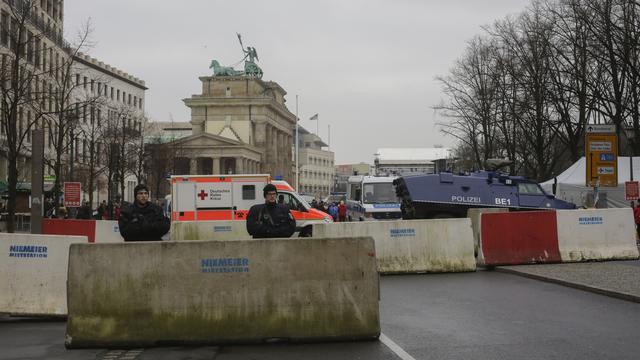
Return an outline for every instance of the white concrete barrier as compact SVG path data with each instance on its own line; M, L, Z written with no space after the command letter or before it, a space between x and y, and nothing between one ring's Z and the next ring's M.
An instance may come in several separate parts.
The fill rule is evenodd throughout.
M614 209L557 210L558 243L562 262L573 262L593 260L612 260L635 259L639 257L638 248L636 244L636 233L633 213L630 208L618 208Z
M87 236L46 235L16 234L0 233L0 240L0 304L0 313L8 313L14 315L31 315L62 316L67 314L67 295L66 288L69 246L74 243L88 243Z
M297 341L375 339L380 335L379 312L379 284L375 264L375 248L372 238L315 239L314 238L236 241L201 241L74 245L70 249L68 291L69 312L65 345L70 348L89 347L140 347L171 343L190 344L261 343L270 339Z
M471 221L474 240L474 252L476 257L476 261L477 265L484 265L484 254L482 253L481 238L481 233L482 229L481 224L481 214L486 213L497 213L508 212L509 210L505 208L473 208L467 210L467 216Z
M124 240L120 234L119 230L118 221L112 220L101 220L95 222L95 243L103 243L124 242Z
M246 221L221 221L173 221L171 227L171 240L175 241L196 240L214 240L218 241L241 240L248 240L253 239L246 229Z
M372 221L341 223L313 224L313 237L345 237L370 236L375 240L378 271L382 273L458 272L475 271L476 267L471 223L468 218L462 219L412 220L384 221Z

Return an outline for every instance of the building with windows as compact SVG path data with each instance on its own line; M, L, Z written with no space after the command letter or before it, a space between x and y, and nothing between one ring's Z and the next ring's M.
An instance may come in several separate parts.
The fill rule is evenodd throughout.
M69 134L72 143L68 150L73 153L74 163L84 170L91 164L91 155L95 157L93 165L102 168L109 165L118 154L112 154L109 142L113 143L110 137L120 138L119 133L125 138L124 153L138 161L142 161L140 145L142 132L146 122L144 110L146 86L144 81L80 52L74 58L73 64L74 72L72 78L75 84L74 95L76 101L74 110L78 123L77 130ZM125 179L125 193L118 196L124 201L133 202L135 198L133 191L138 181L135 171L135 163L127 167ZM103 186L98 186L94 193L94 202L106 199L107 189ZM98 185L107 184L104 170L99 178ZM82 181L82 172L74 174L74 179L68 181ZM112 191L117 194L120 186ZM47 146L47 139L45 139L45 150Z
M346 192L348 184L348 177L355 175L363 175L367 176L375 174L375 169L370 165L364 162L356 164L350 164L336 165L335 168L334 187L333 192Z
M333 191L335 170L334 165L334 153L325 148L329 147L318 135L310 133L303 127L298 126L298 131L299 173L299 193L311 195L319 199L323 199Z
M453 156L451 148L381 148L376 151L374 162L375 170L377 176L390 176L395 175L399 176L428 173L428 174L446 170L447 164L451 162Z
M51 181L53 173L52 163L58 161L57 153L62 153L59 160L63 168L59 181L78 181L82 182L83 198L88 199L86 192L88 167L92 165L98 174L95 179L94 205L99 201L106 199L106 182L104 168L114 159L108 157L114 144L108 138L115 133L104 130L110 125L117 126L131 141L122 148L132 149L136 143L135 134L140 134L144 120L144 101L146 87L143 81L80 52L63 39L64 0L42 0L36 1L16 0L0 2L0 75L2 81L11 85L0 92L4 100L19 97L15 126L19 135L24 137L18 161L18 181L28 185L31 175L31 129L43 129L45 134L45 179ZM116 197L128 201L133 201L133 188L139 176L132 175L136 171L132 168L125 171L125 193ZM6 125L12 126L13 120L8 116L3 118L0 136L0 152L7 154L9 148L17 148L8 139ZM7 179L8 172L7 156L0 156L0 180ZM12 78L16 62L19 58L21 72L18 77ZM52 183L45 183L45 191L51 187Z

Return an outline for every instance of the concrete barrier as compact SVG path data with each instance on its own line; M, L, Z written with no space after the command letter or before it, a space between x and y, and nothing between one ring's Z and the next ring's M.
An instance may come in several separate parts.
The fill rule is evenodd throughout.
M475 271L476 265L473 250L473 240L470 219L410 220L388 221L372 221L341 223L313 224L313 231L314 237L336 237L369 236L375 240L379 272L384 273L456 272Z
M484 256L482 251L481 242L481 228L482 230L481 214L486 213L504 213L510 211L505 208L474 208L467 211L467 217L471 220L474 242L474 253L476 257L476 263L479 265L484 265Z
M618 208L613 209L564 210L556 212L558 229L558 239L560 255L563 262L573 262L595 260L614 260L637 259L639 255L636 243L636 231L632 208Z
M112 220L102 220L98 221L95 221L95 243L102 243L125 242L119 231L118 221Z
M372 238L309 239L311 238L237 241L205 241L72 245L70 250L68 290L69 311L65 345L69 348L96 347L138 347L168 344L201 344L256 343L274 339L301 341L374 339L380 335L378 296L379 292L378 277L375 266L375 248Z
M192 240L214 240L218 241L241 240L249 240L253 238L249 235L246 229L246 221L225 221L173 221L171 228L171 240L177 241Z
M89 242L93 243L95 240L95 226L96 220L59 219L43 219L42 230L43 234L52 235L65 235L86 236Z
M87 237L81 236L36 235L28 234L14 234L0 233L0 240L0 304L0 313L8 313L13 315L62 316L67 314L67 305L66 288L69 245L76 243L87 243Z
M87 236L89 243L98 242L122 242L124 241L119 232L118 222L114 220L89 220L67 219L43 219L43 234L54 235L68 235Z
M540 263L560 263L561 259L558 246L557 223L555 211L524 211L522 212L498 213L487 213L481 214L481 247L485 265L510 265Z

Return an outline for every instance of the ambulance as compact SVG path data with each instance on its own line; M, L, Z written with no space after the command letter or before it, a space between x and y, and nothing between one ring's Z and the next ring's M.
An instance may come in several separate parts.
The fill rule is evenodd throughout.
M311 236L312 224L333 222L331 216L310 206L286 181L274 180L267 174L257 174L253 175L179 175L171 177L172 194L171 202L171 221L241 220L245 220L251 206L264 203L263 188L266 184L271 183L276 186L278 193L277 202L287 206L296 220L296 227L300 236Z

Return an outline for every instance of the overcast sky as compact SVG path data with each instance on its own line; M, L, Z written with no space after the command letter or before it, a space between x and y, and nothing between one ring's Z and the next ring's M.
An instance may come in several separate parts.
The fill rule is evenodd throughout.
M93 47L89 55L147 81L146 113L154 121L190 121L190 112L182 100L200 92L201 84L197 77L212 74L208 66L213 58L226 65L236 64L244 56L235 33L242 33L244 45L256 47L265 80L277 81L287 92L287 107L295 114L295 98L298 94L300 124L312 132L316 132L316 122L308 120L315 113L319 114L320 136L328 143L328 125L330 125L330 144L338 164L365 162L372 163L376 149L384 147L431 147L437 145L454 146L454 139L443 136L436 125L440 118L431 108L443 99L440 86L434 77L446 74L456 59L462 55L467 41L481 32L481 27L511 14L518 14L531 0L470 0L360 1L348 0L326 1L238 1L188 0L184 1L120 0L65 0L65 35L70 41L85 22L91 18Z

